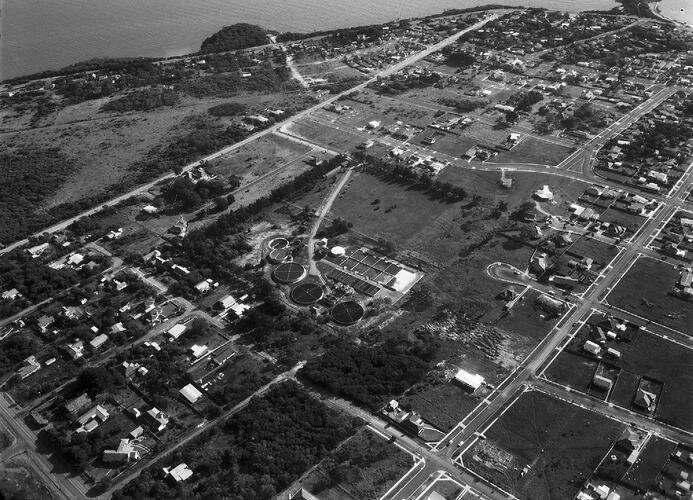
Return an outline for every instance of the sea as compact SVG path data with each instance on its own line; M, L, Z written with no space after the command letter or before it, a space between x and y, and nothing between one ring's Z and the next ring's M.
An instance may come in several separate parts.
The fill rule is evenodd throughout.
M203 39L226 25L241 22L256 24L268 29L302 32L387 22L393 20L435 14L447 9L471 7L492 3L491 0L0 0L0 80L66 66L73 63L100 57L149 56L162 57L189 53L198 49ZM501 4L543 7L556 10L575 11L612 8L617 4L612 0L497 0ZM689 14L678 12L692 0L663 0L658 4L663 15L686 22Z

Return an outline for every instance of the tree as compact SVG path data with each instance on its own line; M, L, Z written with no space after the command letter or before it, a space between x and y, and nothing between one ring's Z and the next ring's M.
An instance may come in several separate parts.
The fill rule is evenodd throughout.
M89 393L92 397L114 386L115 380L108 370L102 366L84 368L79 375L75 383L78 388Z

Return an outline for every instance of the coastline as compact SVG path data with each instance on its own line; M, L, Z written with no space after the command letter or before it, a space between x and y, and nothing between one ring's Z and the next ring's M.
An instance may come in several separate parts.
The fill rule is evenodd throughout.
M678 26L686 28L693 28L693 19L690 24L680 20L671 18L664 15L661 10L661 6L662 0L657 0L653 5L651 9L652 12L658 19L676 24Z

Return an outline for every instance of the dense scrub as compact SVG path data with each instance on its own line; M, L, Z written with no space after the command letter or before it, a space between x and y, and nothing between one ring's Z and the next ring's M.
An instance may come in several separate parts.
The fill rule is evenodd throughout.
M229 26L227 26L205 39L201 45L201 52L217 52L237 50L262 45L268 43L265 30L255 25L244 23L239 23Z
M221 429L212 429L164 460L169 466L185 462L195 474L183 484L173 485L163 479L161 472L162 463L156 464L143 472L139 479L131 482L114 494L113 499L120 500L148 498L153 500L175 498L226 498L230 500L263 500L273 498L313 465L321 460L342 441L354 433L358 421L344 417L328 409L291 381L273 388L264 397L253 399L246 408L226 421Z
M178 101L178 95L175 91L164 88L151 88L131 92L123 96L106 103L101 109L104 111L124 112L129 111L147 111L165 106L174 106Z
M357 347L351 344L343 343L319 357L311 359L301 371L301 375L315 384L324 387L334 394L348 398L360 404L374 409L380 407L384 401L399 395L423 377L427 371L428 364L418 356L426 357L424 353L414 353L393 345L386 344L377 348Z
M21 236L39 229L44 226L48 218L46 213L40 210L43 202L53 195L68 176L75 172L76 168L72 161L56 149L47 149L27 148L0 153L0 224L0 243L9 243Z

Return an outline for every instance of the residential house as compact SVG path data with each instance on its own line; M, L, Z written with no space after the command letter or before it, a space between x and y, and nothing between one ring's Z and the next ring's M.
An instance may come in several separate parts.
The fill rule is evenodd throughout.
M142 418L146 424L150 426L155 432L159 432L165 429L169 422L169 418L166 414L161 412L158 408L154 407L142 414Z
M118 463L122 464L131 462L132 461L136 461L140 459L140 455L128 438L122 438L116 450L104 450L102 457L103 461L107 463Z
M188 479L193 475L193 471L184 463L182 463L177 466L171 469L167 467L163 468L163 470L166 476L175 482L180 482L184 481Z
M21 367L17 370L17 374L22 381L39 370L40 370L41 366L39 362L37 362L35 355L31 355L25 359L22 363Z

